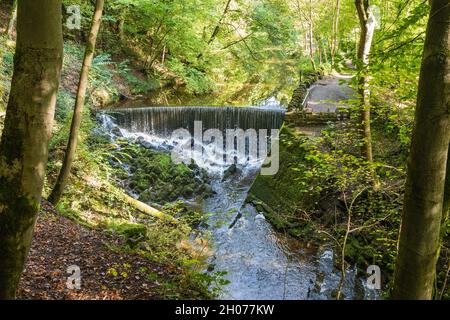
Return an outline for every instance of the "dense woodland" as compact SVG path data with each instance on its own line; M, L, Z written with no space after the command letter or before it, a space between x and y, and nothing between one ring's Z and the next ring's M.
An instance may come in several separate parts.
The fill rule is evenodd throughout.
M378 299L450 299L450 181L448 174L450 131L450 4L448 0L46 0L0 0L0 256L0 299L215 299L230 283L226 270L212 270L210 260L215 245L206 227L209 214L190 204L192 199L206 199L214 193L208 173L192 164L174 164L169 155L122 138L112 141L102 130L99 118L100 111L144 98L151 105L255 106L273 97L287 110L280 136L280 171L274 176L257 176L246 200L265 216L275 232L312 250L331 245L340 282L329 299L345 299L344 286L347 268L355 268L364 278L368 265L380 266L383 286L377 292ZM324 121L318 126L306 121L303 101L308 98L308 90L318 82L346 75L340 82L354 93L345 101L346 121ZM79 291L66 289L67 269L72 264L90 270ZM320 134L309 136L304 132L307 127L319 128Z

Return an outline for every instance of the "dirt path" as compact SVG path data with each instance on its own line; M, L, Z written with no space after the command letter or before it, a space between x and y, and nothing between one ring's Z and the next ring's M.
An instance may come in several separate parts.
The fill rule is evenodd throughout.
M315 113L324 112L333 113L340 107L339 102L350 99L354 92L344 81L349 81L352 76L344 75L333 75L317 81L309 88L308 94L305 100L305 107L311 112Z
M118 253L108 248L121 245L121 238L96 230L87 229L61 216L48 204L44 203L42 211L38 220L32 246L18 292L18 299L93 299L97 300L114 299L160 299L164 298L162 285L155 279L170 279L178 270L169 271L166 266L161 266L151 262L147 259L135 254ZM81 268L81 290L68 290L67 285L68 274L66 269L73 264Z

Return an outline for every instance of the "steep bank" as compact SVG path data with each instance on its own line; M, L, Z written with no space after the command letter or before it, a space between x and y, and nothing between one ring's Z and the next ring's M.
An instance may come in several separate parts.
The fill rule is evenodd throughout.
M171 295L183 295L181 291L174 290L181 270L175 267L169 268L163 263L152 262L138 253L124 252L119 249L125 245L125 239L116 234L112 234L104 230L87 228L73 221L61 216L50 204L43 202L42 209L36 226L34 238L21 283L18 294L18 299L29 300L141 300L164 299ZM81 272L81 288L77 290L67 289L67 281L70 274L66 269L71 265L77 265ZM190 298L189 294L184 297Z
M385 114L375 111L373 124L374 146L376 163L372 166L363 161L360 156L360 137L356 127L357 116L343 122L323 123L319 126L308 126L302 114L294 113L287 116L280 138L280 170L275 176L258 176L249 192L248 202L253 204L271 223L280 233L287 233L299 240L314 245L327 245L333 247L336 267L356 265L363 278L369 265L376 265L380 267L382 275L382 297L388 297L392 283L395 263L398 233L401 217L405 177L405 168L402 164L407 150L402 148L395 130L387 131ZM448 248L449 240L447 236L443 241L441 258L437 268L438 272L437 287L442 289L448 276ZM371 170L376 171L381 185L380 191L373 191ZM327 86L319 83L319 93L327 93ZM324 105L312 102L312 107L329 107L329 100ZM448 290L441 289L443 298L448 294ZM339 88L333 84L332 91ZM337 96L333 93L329 96Z
M322 130L326 128L329 123L334 122L338 123L339 117L338 110L347 108L346 102L353 94L353 90L345 82L351 77L338 75L323 77L314 82L307 81L306 84L301 84L299 88L308 87L307 91L302 95L303 99L300 105L295 110L288 113L280 135L280 170L273 176L258 175L249 192L248 202L254 203L260 211L265 212L266 216L278 230L285 231L296 237L310 233L314 227L311 222L308 211L317 204L323 207L323 215L317 220L327 222L330 218L330 211L337 203L327 203L327 199L322 199L319 204L316 199L310 195L310 189L315 185L314 177L310 176L305 167L311 154L311 148L317 142ZM297 98L294 94L291 105L295 104Z
M302 171L294 170L296 166L304 161L306 153L304 146L305 139L299 132L285 124L282 129L280 135L280 167L278 172L273 176L268 176L258 175L250 189L247 201L255 205L257 210L264 213L266 217L278 231L285 231L294 236L300 236L305 230L306 225L302 223L301 216L301 210L309 205L305 204L308 200L302 192L304 182L299 180L299 174Z

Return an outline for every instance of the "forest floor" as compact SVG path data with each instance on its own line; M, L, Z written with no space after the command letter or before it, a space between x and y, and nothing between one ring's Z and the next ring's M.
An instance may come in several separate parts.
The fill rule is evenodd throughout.
M164 298L162 284L157 280L161 278L169 281L177 270L168 271L167 266L159 265L137 254L120 252L113 249L122 246L123 239L100 230L89 229L73 221L61 216L49 203L43 202L42 209L38 219L30 252L18 293L18 299L63 299L114 300L159 299ZM81 275L81 289L68 289L67 284L69 275L66 268L73 265L80 267ZM151 273L158 275L158 277L147 277Z

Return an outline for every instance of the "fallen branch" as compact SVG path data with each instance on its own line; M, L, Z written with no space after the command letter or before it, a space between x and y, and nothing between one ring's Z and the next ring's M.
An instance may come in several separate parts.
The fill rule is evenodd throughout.
M120 197L128 204L132 206L138 210L153 217L168 221L174 223L178 223L178 220L177 220L173 217L158 210L144 203L125 194L124 195Z

